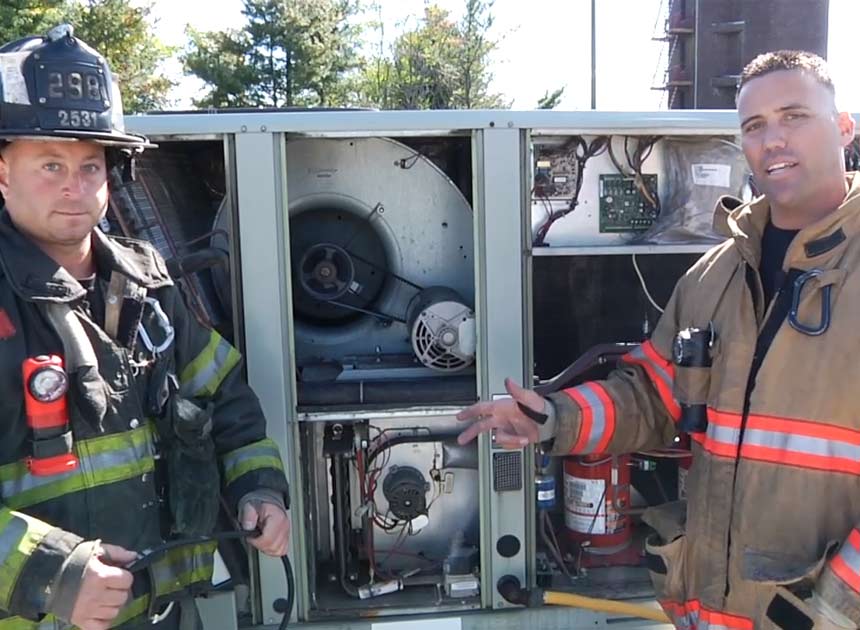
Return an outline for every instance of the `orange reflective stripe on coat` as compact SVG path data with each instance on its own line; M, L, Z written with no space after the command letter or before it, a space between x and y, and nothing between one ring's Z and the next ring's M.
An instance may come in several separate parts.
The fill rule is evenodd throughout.
M852 589L856 592L860 593L860 532L855 528L850 534L837 555L833 557L830 563L830 567L834 573Z
M603 386L595 382L590 382L582 385L564 390L567 395L571 397L581 410L581 420L578 438L571 449L570 454L583 455L604 453L608 446L615 432L616 416L614 403Z
M750 459L806 468L860 475L860 431L816 422L755 415L748 417L740 456Z
M682 603L667 601L660 601L661 605L679 630L755 630L751 619L744 617L710 610L702 606L698 600L693 600Z
M646 341L629 353L623 356L621 360L627 363L642 366L657 391L662 402L675 422L679 421L681 414L680 408L673 396L674 374L674 365L661 357L650 341Z
M706 451L718 456L734 458L738 455L746 459L811 469L860 475L860 431L818 422L749 414L743 432L743 443L738 451L742 419L740 414L708 409L708 428L706 433L691 435Z
M708 408L708 427L706 433L691 433L691 438L697 442L707 451L717 456L735 458L737 455L741 429L742 415L718 411Z

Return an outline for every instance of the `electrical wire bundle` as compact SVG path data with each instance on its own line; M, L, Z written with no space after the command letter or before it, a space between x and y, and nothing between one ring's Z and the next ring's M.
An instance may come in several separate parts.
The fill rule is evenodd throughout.
M590 143L580 136L573 136L564 148L566 149L573 148L573 155L576 161L575 187L570 201L567 207L559 211L555 211L545 196L541 197L547 212L547 218L537 231L532 243L533 247L545 246L545 239L550 229L555 222L573 212L579 204L579 196L584 180L584 169L588 160L605 152L610 143L610 136L599 136L594 139Z
M368 526L366 530L365 550L370 564L371 576L377 573L386 577L395 577L382 568L392 556L403 555L427 562L431 565L413 572L417 572L441 565L441 560L402 551L402 547L409 536L415 535L410 521L402 521L390 515L390 510L383 513L376 504L376 494L380 477L390 462L392 446L412 440L427 441L432 434L427 427L394 430L395 436L388 435L391 429L382 430L370 425L378 433L370 446L366 459L362 451L358 451L355 464L357 468L362 505L367 506ZM376 562L373 530L375 526L386 532L393 532L399 528L395 542L385 553L380 563ZM441 483L438 475L434 475L438 454L434 453L434 464L430 475L434 485L434 491L424 513L428 513L435 501L442 495ZM381 463L375 463L379 456ZM418 437L418 433L427 433Z
M636 145L631 154L630 141L630 136L624 136L624 153L627 164L627 170L615 156L610 139L607 147L610 159L621 175L633 177L635 186L642 196L659 215L661 207L659 195L656 189L652 190L647 184L642 172L645 161L649 158L656 143L661 140L661 136L644 136L636 137Z

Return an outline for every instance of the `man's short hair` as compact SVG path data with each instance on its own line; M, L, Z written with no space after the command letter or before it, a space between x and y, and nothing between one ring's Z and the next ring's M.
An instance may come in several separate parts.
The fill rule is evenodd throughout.
M738 86L738 93L749 81L775 71L786 70L799 70L808 74L819 83L835 94L835 87L825 60L816 54L799 50L780 50L759 55L746 65L741 74Z

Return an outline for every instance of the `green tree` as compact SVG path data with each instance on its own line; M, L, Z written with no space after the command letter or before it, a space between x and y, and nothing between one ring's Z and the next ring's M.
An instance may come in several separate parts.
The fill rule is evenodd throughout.
M372 49L371 55L360 60L360 72L356 79L356 104L376 107L387 108L391 101L389 86L392 69L392 65L386 54L385 26L382 14L382 6L380 2L374 2L366 6L368 10L374 12L375 18L366 23L367 32L375 31L378 35L373 42L368 42Z
M155 27L151 15L152 1L132 5L129 0L88 0L69 4L65 11L65 20L73 25L77 36L105 56L114 75L118 78L125 112L130 113L146 111L164 107L167 103L167 94L173 84L158 68L169 57L172 51L160 42L154 32Z
M499 108L504 106L501 96L490 92L489 87L492 80L490 69L490 57L498 44L489 35L494 22L492 12L493 0L466 0L465 13L459 24L459 47L455 56L455 65L458 77L458 88L455 93L454 104L455 108L474 109Z
M185 31L189 39L189 45L183 57L183 62L187 73L194 74L209 86L209 91L202 98L192 100L196 107L244 107L257 105L249 93L249 87L259 83L256 69L246 63L252 47L249 35L245 31L201 32L188 27Z
M41 35L60 22L66 8L67 0L3 0L0 4L0 45L31 35Z
M427 6L419 23L413 28L405 30L394 41L387 56L381 44L375 56L365 62L362 89L363 103L386 109L454 109L497 108L506 106L501 96L491 92L490 57L497 43L488 35L493 23L491 13L492 3L481 0L466 0L466 9L463 17L459 23L453 21L448 11L436 5Z
M415 29L402 33L393 43L389 88L391 102L382 105L399 109L451 109L458 82L456 56L460 43L459 33L456 24L450 20L448 12L434 4L425 9L422 23Z
M547 90L543 96L538 100L537 109L553 109L559 105L563 96L566 86L562 86L551 93Z
M357 51L361 28L350 19L359 12L358 0L243 0L243 13L247 21L241 30L221 33L192 33L191 41L183 57L186 71L199 77L209 86L209 93L196 104L222 107L240 105L263 106L334 106L346 104L350 98L350 74L358 65Z

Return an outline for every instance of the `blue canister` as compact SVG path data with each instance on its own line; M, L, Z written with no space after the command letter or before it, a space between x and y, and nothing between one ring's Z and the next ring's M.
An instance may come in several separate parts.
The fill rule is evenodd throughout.
M556 503L556 486L555 477L548 475L538 475L535 480L537 503L538 510L548 510L554 508Z

